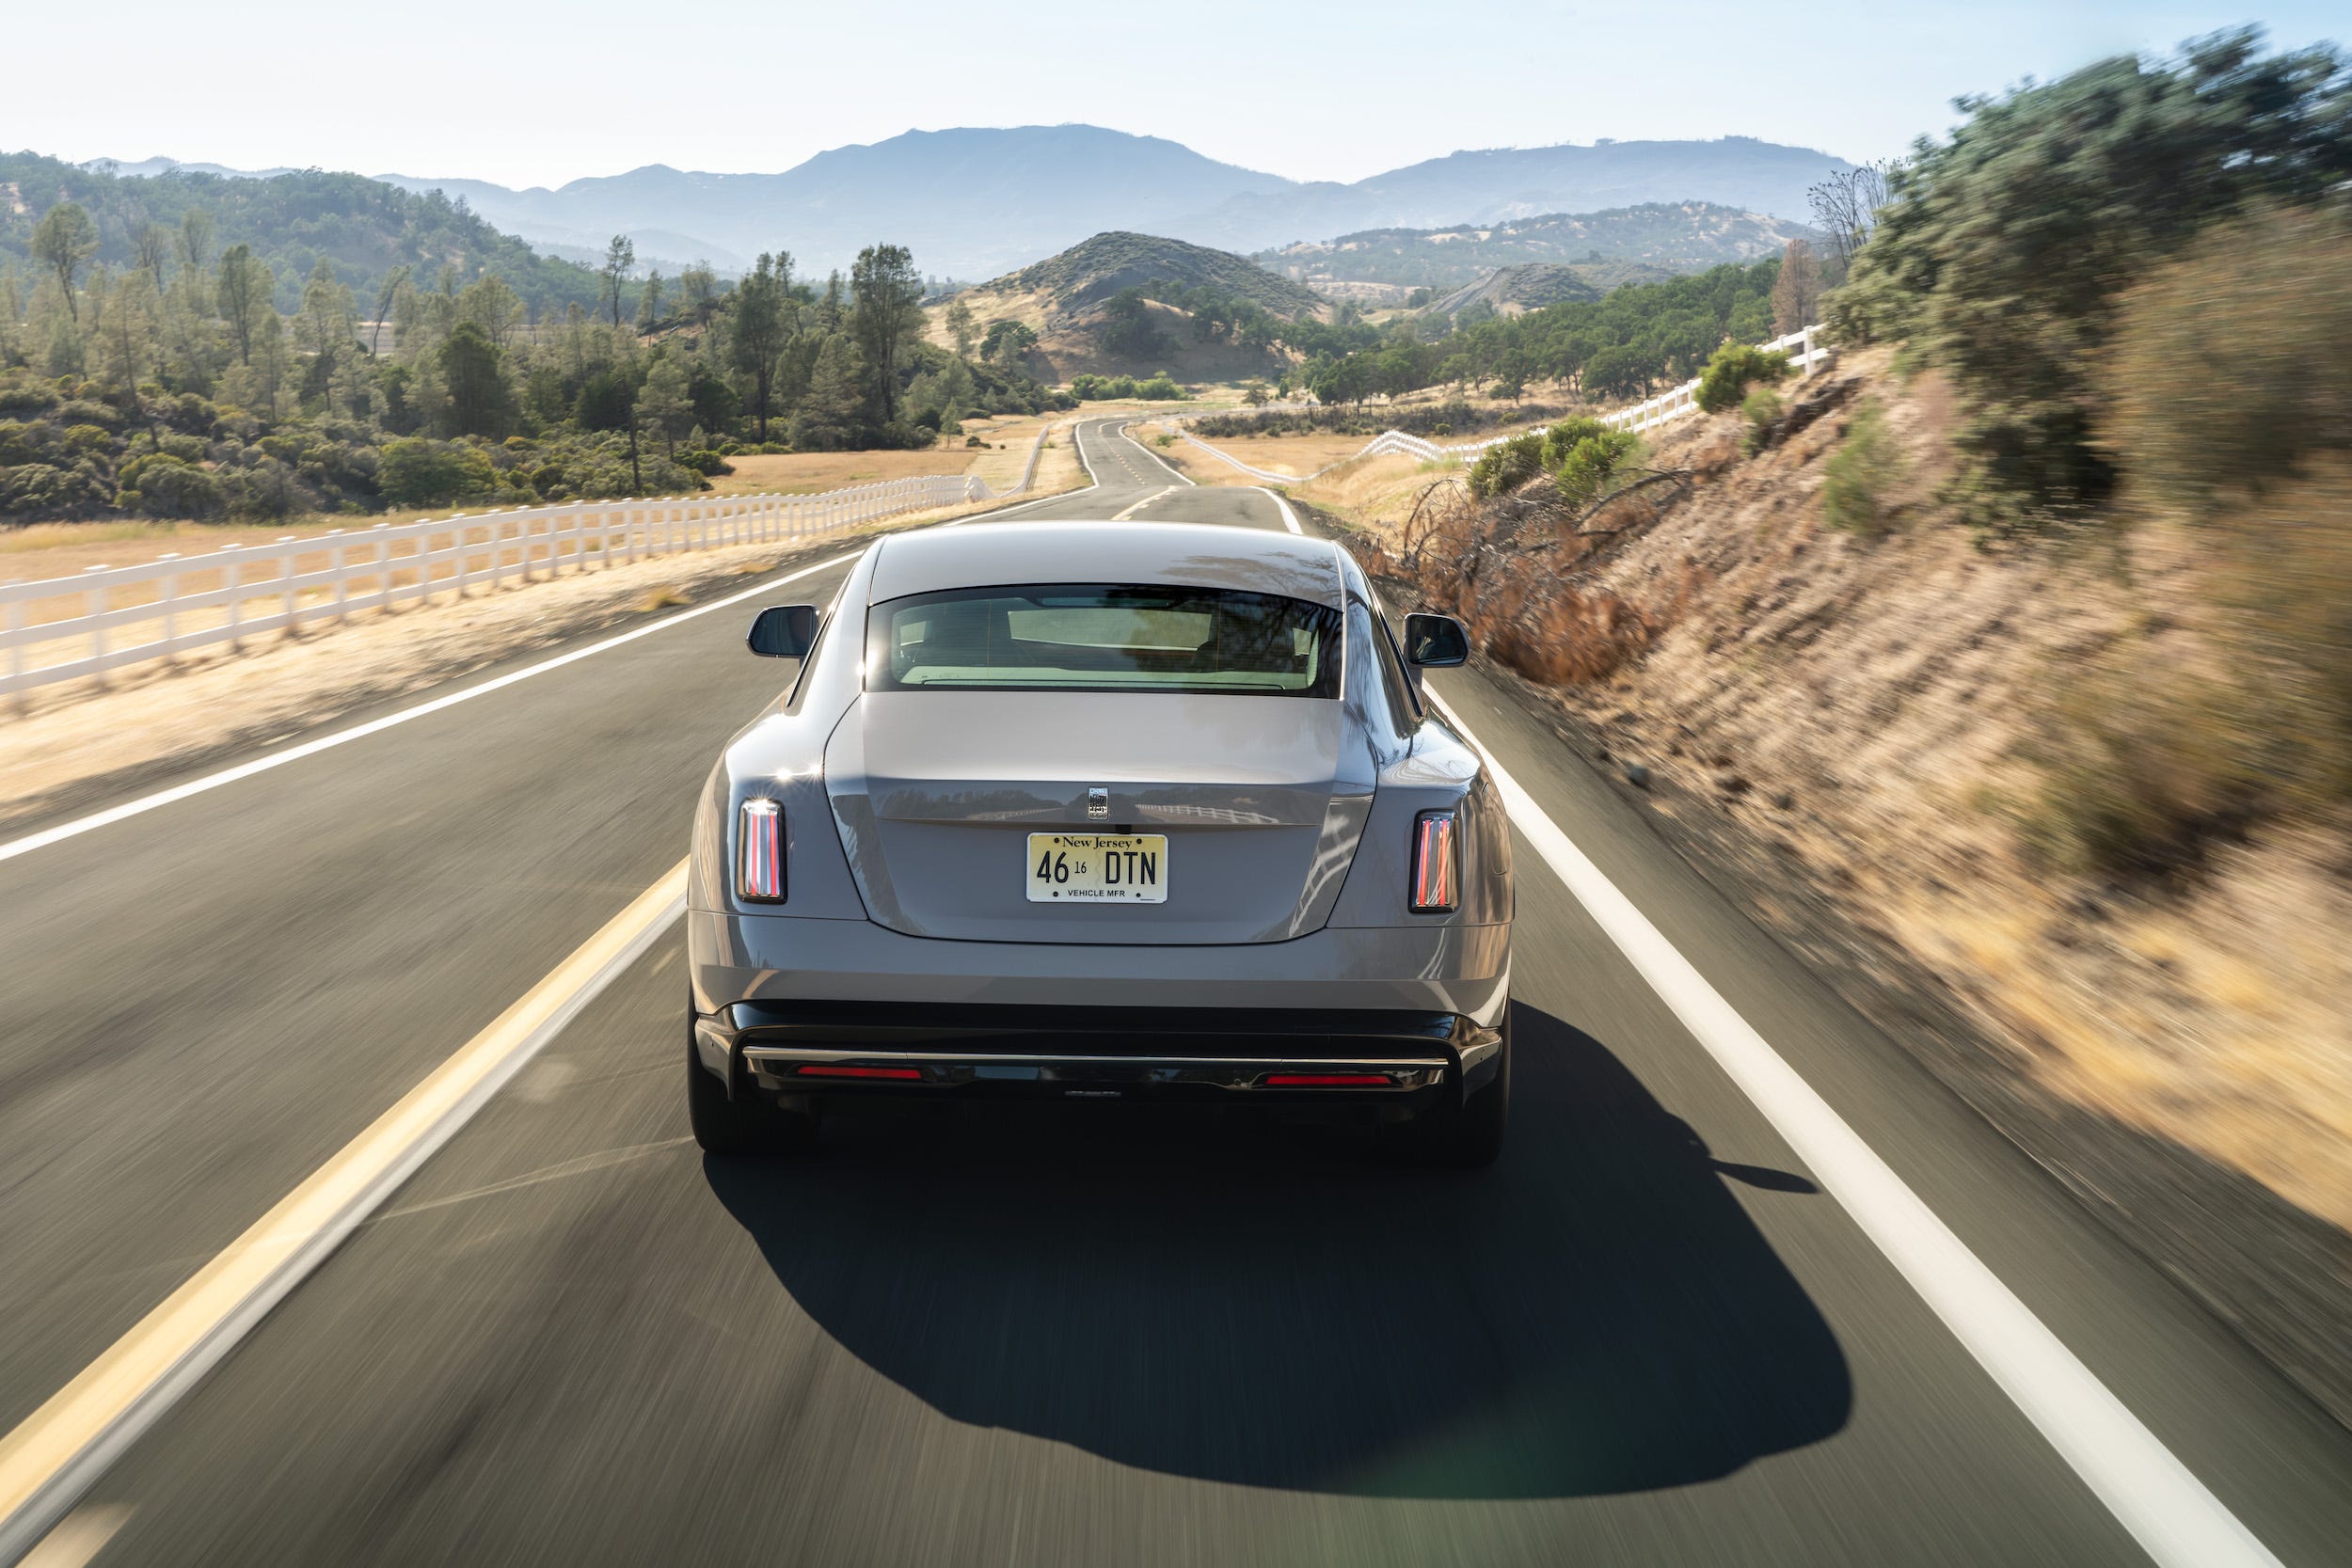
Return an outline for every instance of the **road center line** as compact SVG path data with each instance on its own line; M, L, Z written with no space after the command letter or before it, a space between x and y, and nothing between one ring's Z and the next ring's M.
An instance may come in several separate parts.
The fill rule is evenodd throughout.
M2278 1560L1968 1248L1563 832L1471 733L1451 705L1430 693L1448 721L1484 754L1517 828L1694 1037L1774 1126L1800 1159L2155 1562L2170 1568L2278 1568Z
M37 1544L118 1456L151 1427L411 1174L459 1130L502 1085L646 949L684 911L688 865L681 861L203 1267L0 1442L0 1563L15 1562Z
M1179 486L1171 485L1137 500L1114 515L1113 521L1131 520L1136 513L1149 504L1175 492Z

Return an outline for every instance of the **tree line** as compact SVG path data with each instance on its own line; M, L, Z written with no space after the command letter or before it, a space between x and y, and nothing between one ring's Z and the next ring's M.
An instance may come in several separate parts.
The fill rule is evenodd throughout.
M477 499L511 502L696 489L731 451L922 446L961 433L961 417L1068 404L1003 359L975 359L922 341L922 277L906 247L881 243L821 281L798 276L788 251L768 252L740 279L720 279L707 264L638 277L630 242L618 236L596 269L557 262L578 285L532 298L500 271L393 264L358 291L333 258L317 253L304 277L287 279L251 242L226 243L210 209L185 205L173 227L144 223L127 259L108 248L111 216L62 198L24 224L24 260L0 260L0 518L74 517L119 510L193 517L267 517Z

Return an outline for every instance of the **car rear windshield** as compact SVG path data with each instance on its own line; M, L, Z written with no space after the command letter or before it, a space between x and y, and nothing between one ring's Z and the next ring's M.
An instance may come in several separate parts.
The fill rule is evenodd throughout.
M1287 597L1242 591L1104 584L1057 584L947 591L887 600L869 610L866 677L870 690L991 689L1127 690L1332 698L1339 694L1340 615L1334 609Z

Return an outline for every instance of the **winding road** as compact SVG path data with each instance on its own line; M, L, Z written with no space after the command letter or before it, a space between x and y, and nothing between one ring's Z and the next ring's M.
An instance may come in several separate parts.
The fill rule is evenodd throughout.
M665 918L588 981L563 980L565 959L673 871L710 759L782 682L740 643L754 604L829 596L850 557L834 550L730 603L526 659L366 717L390 722L276 766L138 805L184 779L139 780L113 819L44 822L0 847L0 1477L52 1479L44 1564L1915 1564L2344 1563L2352 1560L2352 1439L1686 867L1630 803L1472 666L1432 684L1505 775L1519 838L1514 1141L1491 1172L1440 1178L1386 1168L1342 1132L1097 1107L834 1120L822 1154L801 1164L706 1159L688 1138L679 1074L680 934ZM211 1330L217 1367L82 1450L56 1399L427 1076L548 985L572 987L526 1061L269 1312ZM1300 526L1271 492L1193 485L1102 420L1078 435L1094 486L998 515Z

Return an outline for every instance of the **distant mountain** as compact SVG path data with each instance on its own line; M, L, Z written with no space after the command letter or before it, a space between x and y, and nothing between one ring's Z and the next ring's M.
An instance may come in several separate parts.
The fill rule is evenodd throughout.
M847 266L862 246L883 241L909 245L922 272L965 277L998 276L1103 230L1145 231L1242 253L1375 230L1497 226L1549 214L1591 214L1654 203L1710 205L1770 221L1803 219L1807 188L1850 165L1826 153L1739 136L1708 141L1651 141L1456 152L1351 183L1303 183L1209 159L1172 141L1078 124L916 132L822 152L781 173L718 174L651 165L621 174L520 190L463 177L390 174L376 177L411 194L439 191L494 225L566 259L598 256L615 232L631 236L641 263L671 271L700 257L737 272L763 250L789 249L804 276ZM1573 261L1574 256L1530 254L1487 260L1488 267L1522 261ZM175 172L168 159L152 159L115 170ZM1659 265L1704 265L1697 257Z
M1489 224L1459 223L1438 229L1376 229L1263 251L1254 259L1263 265L1320 289L1345 281L1454 290L1475 284L1494 269L1533 263L1573 266L1578 277L1603 290L1621 283L1777 254L1790 239L1812 237L1812 230L1799 223L1702 201L1648 204L1585 214L1558 213Z
M1743 137L1708 141L1644 141L1457 152L1349 184L1312 183L1272 193L1243 193L1173 225L1174 231L1198 242L1248 252L1301 241L1378 228L1486 225L1541 214L1585 213L1660 202L1703 202L1799 221L1808 213L1807 190L1850 164L1827 153Z
M1216 162L1171 141L1082 125L909 132L878 143L833 149L780 174L710 174L650 166L617 176L577 180L559 188L515 191L475 181L386 175L387 182L413 190L436 188L466 197L474 211L534 242L599 246L614 232L630 233L640 250L731 258L739 267L761 251L787 248L810 275L848 265L861 247L880 241L906 245L924 271L967 277L999 274L1104 229L1164 228L1169 219L1245 195L1273 195L1293 188L1289 180ZM666 231L662 239L636 238L649 230Z

